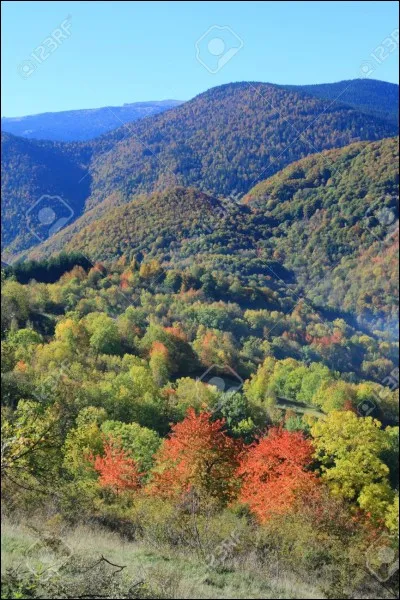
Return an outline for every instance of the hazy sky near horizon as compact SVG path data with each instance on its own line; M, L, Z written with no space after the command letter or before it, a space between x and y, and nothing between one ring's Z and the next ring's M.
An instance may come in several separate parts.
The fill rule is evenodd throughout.
M44 112L117 105L130 102L171 98L185 100L209 88L229 82L247 80L289 84L305 84L331 82L363 76L398 83L398 3L394 1L318 2L207 2L138 2L4 1L2 5L2 116L19 116Z

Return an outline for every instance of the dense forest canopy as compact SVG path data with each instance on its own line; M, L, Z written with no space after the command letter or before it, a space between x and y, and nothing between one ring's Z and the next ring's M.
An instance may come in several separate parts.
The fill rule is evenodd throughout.
M93 261L114 259L119 257L157 259L165 269L183 266L195 258L197 265L236 276L244 282L269 288L279 295L281 302L287 295L297 302L302 297L321 309L330 309L357 322L368 330L383 329L395 337L397 328L398 266L398 138L390 138L378 142L353 144L345 148L314 155L297 162L253 188L240 204L224 202L192 188L174 188L137 198L125 205L108 211L105 216L91 223L74 235L74 226L62 231L30 254L34 258L43 258L63 248L80 251ZM390 216L388 224L381 216Z
M188 539L179 543L190 553L193 519L203 544L223 543L225 532L240 528L242 557L256 551L257 564L263 564L264 535L273 535L275 552L282 553L293 536L304 535L307 541L285 559L286 568L293 569L302 554L301 578L312 572L321 553L341 569L340 577L324 567L320 582L341 592L375 585L360 567L375 535L395 532L398 426L398 394L394 389L397 345L386 338L357 331L340 318L330 321L304 304L282 308L279 295L233 276L193 265L190 269L162 271L156 258L148 262L122 257L117 262L99 263L88 269L78 265L68 272L69 256L6 270L2 291L2 367L4 500L9 509L34 515L54 499L58 517L76 527L82 520L97 520L126 534L133 528L147 544L170 544L183 528ZM330 531L323 515L341 514L336 531ZM29 581L10 574L6 585L28 585ZM213 540L206 541L204 526L214 531ZM48 590L46 580L31 584ZM68 564L78 578L80 566ZM312 535L315 552L307 553ZM58 281L52 276L67 268ZM368 452L368 464L363 463L363 453ZM319 538L322 532L326 542L322 547Z

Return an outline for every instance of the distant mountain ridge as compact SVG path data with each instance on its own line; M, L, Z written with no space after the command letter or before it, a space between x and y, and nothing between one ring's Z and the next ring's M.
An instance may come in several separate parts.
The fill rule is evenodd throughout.
M168 99L167 100L126 103L121 106L111 106L89 109L83 109L43 113L19 117L1 117L1 130L12 134L30 139L35 139L59 141L85 141L90 140L120 127L123 123L127 123L158 114L180 105L183 101ZM303 85L281 85L280 87L300 93L304 93L325 100L336 101L347 104L363 112L385 120L394 125L398 123L399 113L399 104L398 85L367 78L330 83Z
M68 143L33 140L3 134L2 168L3 172L3 245L13 255L23 252L39 242L27 224L26 214L32 210L43 195L55 195L71 207L65 232L67 237L100 218L115 207L128 203L142 194L161 191L173 186L194 187L217 198L240 198L259 182L270 177L288 165L311 154L345 146L353 142L379 140L397 135L398 127L390 122L359 110L347 104L317 98L302 90L296 91L272 84L252 82L241 82L216 87L173 109L130 124L129 128L122 126L92 141ZM359 80L355 80L353 91L364 84Z
M155 101L128 103L121 106L116 106L55 112L50 112L20 117L1 117L1 129L6 132L29 139L35 139L59 141L87 141L95 138L121 126L121 125L160 113L180 105L183 102L176 100Z

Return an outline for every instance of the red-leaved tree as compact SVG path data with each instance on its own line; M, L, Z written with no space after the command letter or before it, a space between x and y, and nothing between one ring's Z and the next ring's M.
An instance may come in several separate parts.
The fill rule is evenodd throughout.
M110 488L117 493L124 490L136 490L140 488L141 482L141 475L134 460L127 456L126 452L121 448L117 447L114 440L108 439L104 444L104 456L96 456L94 459L94 468L99 474L99 482L102 487Z
M156 457L156 461L152 480L148 487L148 492L152 494L167 498L179 498L190 492L194 491L202 498L213 498L224 504L232 500L238 492L238 481L235 474L239 464L238 457L239 453L237 443L224 432L224 420L213 421L211 413L205 412L197 415L193 409L189 409L185 419L172 427L172 433L164 442Z
M264 522L274 514L280 514L290 510L299 494L309 493L316 489L317 477L306 469L311 465L314 450L311 442L305 438L301 432L292 432L276 427L270 429L267 436L250 446L243 455L237 474L242 478L242 484L239 499L242 503L247 504L260 521Z

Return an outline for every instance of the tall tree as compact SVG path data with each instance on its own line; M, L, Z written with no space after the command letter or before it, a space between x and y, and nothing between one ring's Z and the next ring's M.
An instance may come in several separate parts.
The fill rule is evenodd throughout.
M197 416L193 409L189 409L186 418L180 423L173 426L171 435L166 439L156 457L156 463L152 482L149 487L149 492L159 496L177 498L193 490L202 498L212 498L223 504L227 503L235 497L238 483L235 477L235 472L238 466L238 444L224 432L225 420L212 421L212 414L208 412L203 412Z
M279 428L274 427L269 430L268 435L252 445L244 454L237 474L242 478L242 486L239 498L241 502L248 505L261 522L267 521L272 515L285 513L290 510L299 494L309 493L316 490L316 476L308 470L312 462L313 454L313 447L311 442L305 438L301 432L292 432Z

